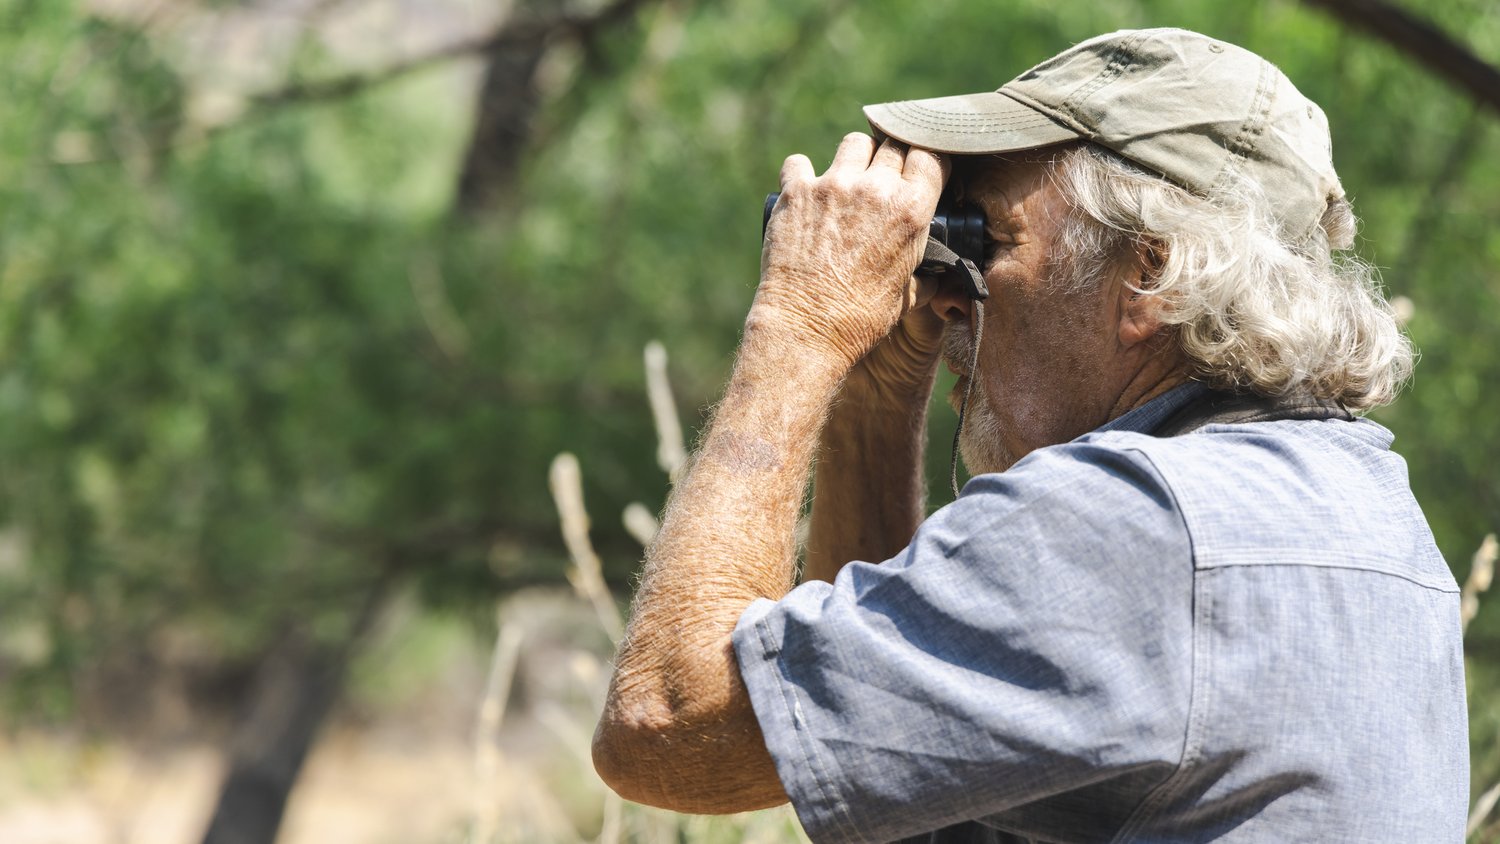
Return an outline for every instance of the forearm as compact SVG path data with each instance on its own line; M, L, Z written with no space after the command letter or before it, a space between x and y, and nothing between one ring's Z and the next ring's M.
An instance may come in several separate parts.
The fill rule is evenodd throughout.
M779 599L792 587L796 525L823 419L842 378L920 302L912 276L944 177L942 162L932 155L854 134L845 138L825 176L816 177L806 156L792 155L783 166L781 199L766 234L761 276L733 376L703 443L671 497L657 539L652 545L593 746L595 767L610 786L627 798L685 812L731 812L773 805L786 799L735 660L731 635L743 611L757 598Z
M795 527L820 426L845 367L811 352L751 317L729 387L700 448L671 496L657 539L648 550L645 570L595 745L596 766L615 789L631 799L696 812L736 811L784 801L745 691L729 640L741 612L756 598L780 599L792 586L795 552ZM721 745L719 752L684 752L683 741Z
M907 545L925 514L926 489L924 463L928 395L931 391L932 376L907 390L877 389L871 382L859 378L859 369L848 380L822 431L814 483L814 495L803 580L832 580L842 566L853 559L880 563Z

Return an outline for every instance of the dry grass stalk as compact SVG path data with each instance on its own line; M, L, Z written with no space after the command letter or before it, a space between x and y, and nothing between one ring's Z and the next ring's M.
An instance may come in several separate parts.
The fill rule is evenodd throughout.
M671 480L675 481L682 466L687 458L682 429L667 374L667 352L660 342L654 340L645 345L644 356L648 398L658 436L657 460Z
M599 839L599 844L620 844L623 828L623 800L611 790L605 789L605 798L603 822Z
M644 546L648 546L655 536L659 529L659 523L656 517L643 505L638 502L631 502L622 513L622 521L628 533Z
M559 513L564 542L574 563L566 575L577 592L592 604L601 624L613 640L618 642L623 634L623 624L620 612L603 578L601 563L589 539L590 522L584 503L579 462L573 454L565 452L554 458L549 474L550 489Z
M473 810L474 819L470 840L471 844L490 844L494 841L498 827L496 784L501 764L498 736L518 658L522 636L520 629L502 618L488 673L485 694L480 707L475 736L474 759L476 779Z
M1496 560L1500 553L1500 547L1494 534L1488 534L1474 555L1469 575L1462 590L1461 605L1461 624L1464 631L1477 613L1479 602L1479 596L1492 585Z
M420 315L434 340L444 355L451 360L459 360L467 355L470 345L470 337L466 327L454 308L448 295L442 274L435 258L430 255L419 255L412 260L408 269L409 284Z
M1500 801L1500 784L1496 784L1486 791L1478 798L1468 819L1465 835L1466 839L1476 833L1490 813Z

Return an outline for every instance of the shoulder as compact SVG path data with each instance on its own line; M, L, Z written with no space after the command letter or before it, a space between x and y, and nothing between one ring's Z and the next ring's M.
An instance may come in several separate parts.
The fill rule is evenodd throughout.
M1016 511L1040 508L1065 509L1081 517L1118 513L1118 508L1145 508L1155 513L1173 508L1169 482L1140 444L1153 438L1134 434L1105 433L1035 450L1006 472L975 476L966 484L954 506L968 517L975 508L1014 518Z
M1372 421L1282 421L1211 425L1189 435L1162 438L1132 432L1114 431L1089 434L1068 445L1073 448L1129 454L1134 461L1149 463L1154 477L1167 489L1181 508L1226 505L1274 508L1287 503L1344 497L1349 494L1371 494L1381 490L1407 487L1405 463L1389 449L1391 433Z
M1033 594L1039 602L1056 601L1058 606L1076 608L1092 602L1110 603L1124 592L1147 591L1190 575L1192 550L1187 528L1170 484L1147 454L1125 442L1080 440L1036 450L1006 472L976 476L965 485L959 499L929 516L904 554L891 561L895 567L954 567L964 580L996 578L995 587L1016 595Z
M1386 428L1362 418L1353 422L1297 420L1209 426L1182 437L1160 438L1125 432L1090 434L1077 443L1130 452L1149 462L1173 500L1192 541L1195 564L1199 569L1230 565L1311 565L1381 571L1447 590L1453 578L1435 547L1427 522L1411 491L1404 459L1390 449L1393 437Z

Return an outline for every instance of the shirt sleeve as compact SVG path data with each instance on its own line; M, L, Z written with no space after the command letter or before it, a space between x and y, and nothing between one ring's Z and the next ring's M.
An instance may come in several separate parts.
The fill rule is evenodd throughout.
M1111 443L1125 435L1104 435L1034 452L1006 473L974 478L957 501L927 518L906 550L882 564L853 562L830 584L809 581L776 602L761 599L745 611L733 635L739 666L780 777L807 833L818 842L890 841L976 819L1018 832L1046 824L1049 811L1067 814L1069 824L1119 825L1150 789L1170 775L1181 760L1191 690L1193 573L1190 541L1169 489L1144 454Z

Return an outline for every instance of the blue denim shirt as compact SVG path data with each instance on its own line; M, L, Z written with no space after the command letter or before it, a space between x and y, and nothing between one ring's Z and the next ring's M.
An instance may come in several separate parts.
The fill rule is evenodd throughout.
M1467 730L1457 585L1437 550L1386 429L1370 421L1282 421L1206 427L1181 437L1159 438L1144 434L1202 390L1182 387L1073 442L1038 450L1006 472L971 479L958 500L927 518L906 550L882 564L851 562L832 583L806 582L777 602L759 600L742 615L733 637L740 668L778 773L808 834L817 842L1274 842L1462 842L1468 791Z

